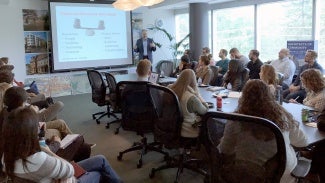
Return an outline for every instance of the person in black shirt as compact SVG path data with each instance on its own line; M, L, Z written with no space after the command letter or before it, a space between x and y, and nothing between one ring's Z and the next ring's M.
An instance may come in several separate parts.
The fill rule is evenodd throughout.
M247 68L250 70L249 75L249 79L260 79L259 72L260 74L260 69L263 64L259 58L259 51L257 50L251 50L249 54L249 58L250 60L247 65Z

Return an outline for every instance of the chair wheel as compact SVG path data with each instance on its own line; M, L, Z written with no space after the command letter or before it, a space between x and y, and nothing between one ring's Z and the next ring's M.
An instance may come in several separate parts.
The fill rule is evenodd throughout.
M121 161L122 159L122 154L120 152L118 156L117 155L117 160Z
M141 168L142 166L142 160L139 160L138 165L137 163L137 168Z
M106 129L109 129L110 128L110 124L108 122L106 125Z
M165 155L164 157L164 161L170 160L169 159L169 155Z
M100 123L99 119L96 119L96 123L99 124L100 124Z
M93 120L96 119L96 118L93 114L92 117Z
M119 132L119 128L116 128L115 133L116 134L120 133Z
M205 183L209 183L210 182L208 177L206 176L205 175L204 182Z
M149 174L149 178L152 178L150 179L154 178L155 174L155 168L152 168L151 172Z

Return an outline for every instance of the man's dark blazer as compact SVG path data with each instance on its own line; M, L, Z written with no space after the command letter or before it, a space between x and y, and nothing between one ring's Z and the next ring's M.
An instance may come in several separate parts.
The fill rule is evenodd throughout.
M140 60L143 59L143 55L144 51L143 42L142 38L141 38L137 40L136 45L136 47L138 48L134 49L134 51L139 53L139 58ZM152 62L153 62L152 55L152 51L155 51L156 50L156 46L154 47L150 47L150 44L155 42L152 40L154 39L148 38L147 39L147 46L146 50L147 48L148 59Z

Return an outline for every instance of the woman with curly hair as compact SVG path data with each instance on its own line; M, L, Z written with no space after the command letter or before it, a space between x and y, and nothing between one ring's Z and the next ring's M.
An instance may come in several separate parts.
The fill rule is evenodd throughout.
M302 82L302 86L306 89L307 94L305 99L303 100L303 104L307 106L311 107L318 111L322 111L324 109L325 105L325 82L321 72L319 70L315 69L308 69L301 73L300 77ZM296 101L292 99L288 102L291 102L296 103Z
M275 90L278 83L278 80L277 75L275 69L272 65L268 64L265 64L261 66L261 69L259 75L260 75L260 79L266 83L269 87L272 94L275 94Z
M295 182L295 178L290 175L290 172L294 169L297 164L297 160L295 152L292 146L299 147L303 147L307 145L307 140L303 132L299 128L297 122L294 121L293 116L286 111L283 107L276 102L267 85L262 80L249 80L243 89L242 94L239 100L238 107L235 112L237 113L265 118L271 121L281 129L284 138L286 149L286 156L287 158L285 171L281 179L283 183ZM263 178L262 169L263 165L276 153L276 145L274 136L260 126L249 124L239 123L235 121L227 121L224 133L218 148L221 153L226 157L236 157L236 160L240 159L240 162L245 162L245 165L252 165L246 167L256 167L254 168L248 168L248 171L255 176L258 181L251 181L254 182L259 182ZM229 175L225 175L223 176L230 179L234 182L239 182L242 177L236 176L230 171ZM232 161L229 166L234 166ZM253 154L257 158L251 158ZM239 180L232 180L237 178Z

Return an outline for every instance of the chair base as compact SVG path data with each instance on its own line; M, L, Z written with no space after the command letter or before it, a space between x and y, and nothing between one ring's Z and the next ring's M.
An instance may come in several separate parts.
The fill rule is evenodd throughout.
M110 124L116 123L121 121L120 120L116 115L115 113L111 112L110 107L111 106L107 106L107 110L102 112L99 112L92 114L93 119L96 119L96 123L99 124L100 124L100 119L104 117L105 116L107 116L109 119L112 115L116 120L109 122L107 122L106 127L107 128L111 127L110 126ZM97 118L96 117L97 115L101 115Z
M141 142L135 142L132 147L125 150L121 152L119 152L119 154L117 157L118 160L121 161L123 156L123 154L133 151L141 150L140 158L139 159L137 164L137 168L141 168L143 163L143 155L144 155L149 151L153 151L158 152L164 155L166 156L164 157L168 157L170 155L166 152L162 151L162 148L160 147L155 147L157 146L161 146L160 143L157 142L147 143L147 138L145 137L144 136L141 140Z
M194 172L196 172L204 176L204 182L208 182L209 179L207 171L198 167L199 164L203 164L205 162L204 161L199 159L195 159L189 158L185 151L183 153L178 155L178 158L174 157L170 157L170 158L166 160L166 164L163 165L157 168L152 168L152 169L149 175L150 178L153 178L156 172L162 170L172 168L178 168L177 170L176 177L174 183L178 182L180 175L183 171L184 168L188 169Z

